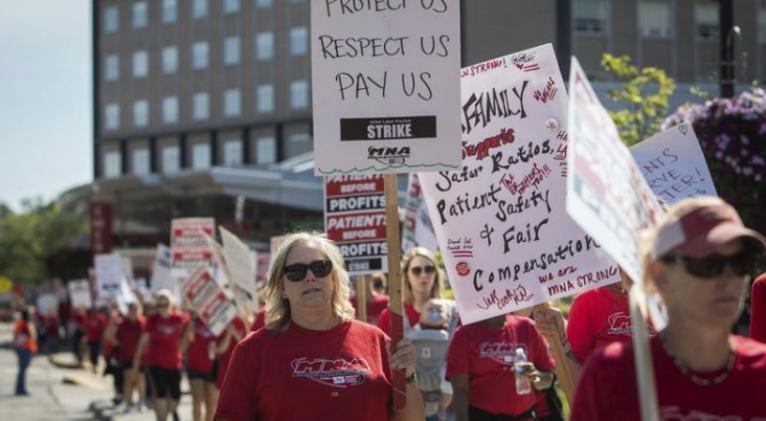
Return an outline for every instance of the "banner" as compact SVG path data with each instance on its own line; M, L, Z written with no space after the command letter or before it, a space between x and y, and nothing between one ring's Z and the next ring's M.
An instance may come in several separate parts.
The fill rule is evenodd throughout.
M213 253L203 235L213 236L215 226L214 218L183 218L172 220L171 229L171 275L177 284L181 285L194 269L200 266L213 267Z
M68 282L67 287L68 287L71 305L73 309L91 309L93 305L90 286L90 282L86 279L79 280L72 280Z
M438 245L427 207L423 198L422 189L417 174L410 173L408 181L407 196L404 213L402 232L402 244L401 249L404 254L413 247L418 246L434 251L438 251Z
M218 336L225 328L237 315L237 310L226 295L222 287L217 283L209 269L201 265L191 273L186 282L182 283L182 291L184 298L188 300L192 307L203 322L214 335Z
M631 147L630 151L649 186L660 201L670 205L684 198L703 195L718 196L709 169L695 133L691 124L685 122L660 133Z
M223 227L219 227L223 244L223 251L227 267L232 281L230 285L234 298L240 308L252 311L258 311L258 303L256 298L255 277L256 279L255 264L250 248L235 235Z
M336 175L354 173L382 173L455 169L459 166L459 122L460 16L460 0L408 1L353 1L311 1L311 32L314 146L317 175Z
M566 210L569 214L585 231L589 233L635 282L643 282L639 259L640 231L654 222L661 210L655 196L650 189L627 148L620 140L616 126L599 101L577 59L572 57L569 87L569 148Z
M90 226L91 248L92 255L111 253L113 244L113 209L111 203L107 202L91 202L89 205L89 218Z
M111 254L102 254L96 255L94 264L97 283L97 297L101 300L106 300L107 302L112 299L116 299L121 293L122 284L125 279L123 261L122 257L119 254L113 253Z
M567 96L552 46L548 44L467 67L462 70L462 93L463 165L459 172L418 173L462 321L467 324L619 281L619 268L597 251L599 246L567 216L565 209L566 167L559 165L565 161L567 146L566 118Z

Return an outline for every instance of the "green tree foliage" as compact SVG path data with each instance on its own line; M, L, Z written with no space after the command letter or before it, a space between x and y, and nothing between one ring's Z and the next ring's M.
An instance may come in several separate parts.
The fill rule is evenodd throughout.
M10 277L12 280L35 284L51 276L46 260L56 253L71 246L77 237L86 233L87 227L85 218L62 210L54 203L44 204L40 201L26 200L22 205L22 211L18 213L0 203L0 274Z
M602 67L622 83L621 89L613 89L608 92L609 98L625 107L617 111L609 112L617 127L621 138L625 144L629 146L639 142L658 132L661 124L668 113L668 99L676 89L675 81L661 69L653 67L646 67L640 68L630 63L630 57L626 55L616 56L604 52L601 63Z

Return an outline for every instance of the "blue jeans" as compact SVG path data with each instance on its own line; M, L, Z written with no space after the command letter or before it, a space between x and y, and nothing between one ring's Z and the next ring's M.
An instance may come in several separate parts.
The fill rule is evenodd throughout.
M19 365L19 370L18 372L15 390L15 395L21 395L28 394L26 387L26 371L30 364L33 355L31 351L24 348L19 347L15 349L17 354Z

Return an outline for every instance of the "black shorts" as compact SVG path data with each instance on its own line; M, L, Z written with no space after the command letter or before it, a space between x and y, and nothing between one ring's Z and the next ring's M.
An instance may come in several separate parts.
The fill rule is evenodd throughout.
M188 379L190 380L199 379L204 381L213 383L216 382L218 373L218 359L215 359L209 372L205 372L196 370L186 369Z
M180 400L181 394L180 388L181 376L181 370L159 368L161 367L149 366L149 370L156 398L170 397L175 400Z

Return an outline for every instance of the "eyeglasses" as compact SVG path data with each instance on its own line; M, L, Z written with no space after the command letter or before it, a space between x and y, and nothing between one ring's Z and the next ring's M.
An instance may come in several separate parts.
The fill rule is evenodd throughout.
M706 279L718 277L723 273L726 266L728 266L736 276L745 276L751 273L755 267L756 255L747 249L733 255L727 256L716 254L702 258L694 258L686 256L674 255L668 255L659 260L668 263L674 262L683 264L687 272L692 275L697 277Z
M328 276L332 272L333 265L331 260L327 259L328 260L316 260L309 263L297 263L284 267L283 272L287 279L292 282L299 282L305 279L305 278L309 269L316 277L320 278Z
M431 265L426 265L428 266L419 267L421 266L416 266L410 267L410 272L416 276L419 276L424 272L429 275L434 273L436 269L435 266Z

